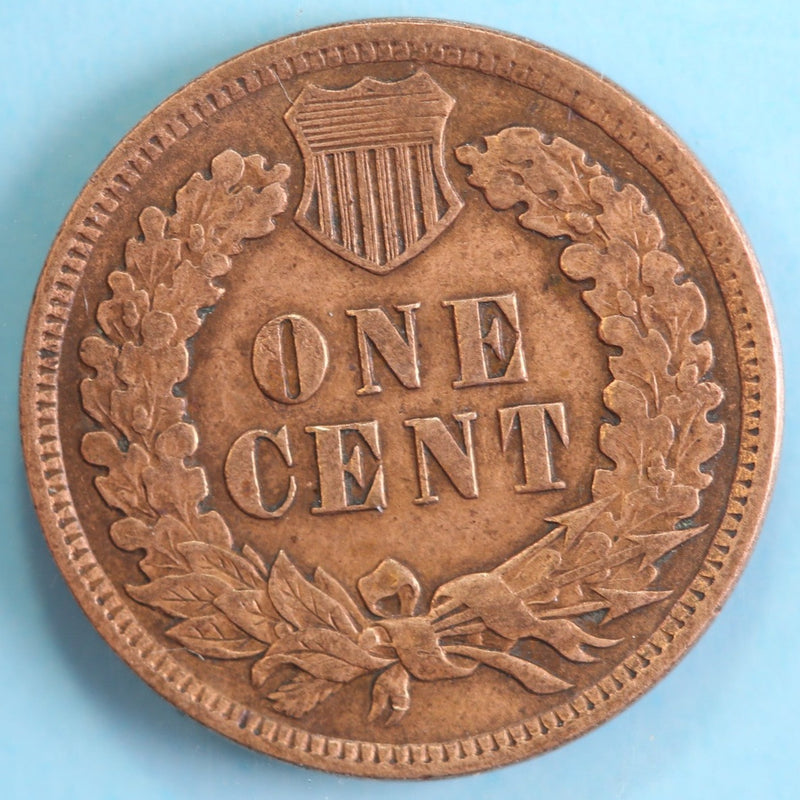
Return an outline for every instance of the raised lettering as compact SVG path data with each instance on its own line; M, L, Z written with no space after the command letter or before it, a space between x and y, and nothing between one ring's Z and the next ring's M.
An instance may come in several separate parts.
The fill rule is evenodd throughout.
M519 321L516 293L503 295L443 301L443 307L452 306L461 373L460 378L452 383L454 389L491 384L524 382L528 380Z
M306 401L318 390L324 378L328 364L328 348L323 335L309 320L297 314L287 314L268 321L259 331L254 341L252 356L252 365L255 377L262 391L273 400L286 404L298 404Z
M420 303L393 306L404 315L404 329L402 333L392 322L383 308L373 308L346 310L346 314L356 319L356 330L363 386L357 390L355 394L362 395L381 393L382 389L375 376L373 349L378 353L403 386L410 389L420 387L420 380L418 364L415 317L414 312L420 305Z
M313 514L324 514L386 508L386 496L377 421L332 425L310 426L304 429L314 436L319 477L320 505L311 509ZM369 459L374 463L370 475L365 460Z
M552 426L565 448L569 445L565 408L562 402L557 403L522 405L498 409L502 447L506 453L517 422L520 435L524 482L514 486L517 493L532 493L566 488L566 483L555 478L552 454L552 439L549 430Z
M407 419L404 425L413 429L415 440L415 450L418 473L420 496L413 501L417 504L429 504L438 502L439 498L431 489L428 461L428 455L432 456L459 493L466 498L478 498L478 488L471 422L478 417L474 411L452 414L461 427L464 443L462 447L438 417Z
M293 461L287 428L284 426L273 433L267 430L255 430L247 431L238 438L231 447L225 462L224 473L227 486L232 498L245 513L260 519L272 519L281 517L288 509L294 500L296 492L296 481L294 476L289 474L286 489L281 500L273 507L266 504L263 497L264 493L258 469L257 450L260 442L270 443L279 453L287 467L293 467Z

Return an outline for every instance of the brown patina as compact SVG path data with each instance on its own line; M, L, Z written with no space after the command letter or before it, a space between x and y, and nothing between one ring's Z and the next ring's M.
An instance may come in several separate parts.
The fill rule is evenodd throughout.
M473 772L537 754L592 728L630 703L676 663L726 598L755 540L772 482L780 424L780 378L775 334L757 263L719 192L680 142L618 88L562 56L510 36L446 23L398 21L346 25L293 36L241 55L193 82L152 113L113 151L77 200L48 258L31 312L22 373L22 434L34 499L53 554L81 605L110 645L154 688L190 715L245 745L299 764L360 776L415 777Z

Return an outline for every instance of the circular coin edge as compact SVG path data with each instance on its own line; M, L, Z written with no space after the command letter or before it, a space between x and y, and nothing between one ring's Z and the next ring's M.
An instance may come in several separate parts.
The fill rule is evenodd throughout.
M623 709L667 672L699 636L731 589L753 545L774 479L781 415L781 378L776 334L758 265L734 217L714 183L667 127L616 86L566 57L514 36L459 24L396 20L349 24L298 34L248 51L201 76L160 105L114 148L76 200L55 241L38 286L26 333L21 384L22 430L39 430L37 438L24 437L23 445L34 504L59 567L90 620L122 658L155 689L192 716L237 741L289 761L342 773L389 777L461 774L515 761L571 739ZM592 118L599 102L583 91L578 96L558 77L558 87L528 86L574 109L605 130L663 185L688 221L710 262L731 315L743 324L734 331L741 370L744 344L752 344L746 356L760 367L743 376L743 382L757 379L760 390L756 461L740 459L733 485L741 488L710 548L729 548L713 560L709 555L689 590L672 607L685 606L687 614L672 616L674 633L662 627L630 658L599 683L598 703L584 697L518 725L451 743L416 743L403 746L339 740L305 732L292 725L271 721L199 685L147 638L94 560L74 512L67 487L57 490L60 464L56 393L46 381L56 374L48 358L69 315L69 283L80 284L80 270L65 257L73 242L65 240L103 199L102 188L124 169L170 121L175 142L187 115L205 91L223 100L209 115L251 91L261 90L255 69L282 79L280 71L309 72L308 54L350 48L365 61L411 60L391 56L396 45L418 46L427 38L428 62L471 68L462 62L469 51L479 56L473 68L525 86L536 61L558 59L560 76L571 70L580 85L592 84L612 101L623 124L612 135L608 112ZM716 206L705 218L692 220L675 195L687 191L705 195ZM677 156L684 182L670 189L658 173L675 174L671 163ZM734 258L749 268L743 274L732 270L724 284L719 274ZM471 49L455 42L478 36L484 46ZM736 252L715 261L710 251L729 247ZM643 127L654 126L643 145L637 130L644 115ZM707 234L703 243L696 228L702 223ZM397 30L408 30L408 42L403 42ZM324 40L333 34L341 39L336 45ZM639 155L628 145L639 139ZM709 243L715 227L720 243ZM388 57L379 58L381 46L387 48ZM370 35L355 40L356 30ZM321 40L316 48L302 44ZM627 131L629 144L619 139ZM720 224L708 227L708 217Z

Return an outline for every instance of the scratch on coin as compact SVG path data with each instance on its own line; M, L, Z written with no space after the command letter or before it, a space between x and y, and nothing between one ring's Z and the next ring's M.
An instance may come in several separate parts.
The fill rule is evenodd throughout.
M276 71L276 77L279 85L283 93L290 105L293 104L293 100L288 93L280 77Z

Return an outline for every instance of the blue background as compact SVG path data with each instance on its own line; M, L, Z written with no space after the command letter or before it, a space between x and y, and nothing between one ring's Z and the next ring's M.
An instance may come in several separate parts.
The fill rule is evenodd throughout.
M4 0L0 9L0 240L3 244L0 337L2 539L0 569L0 796L7 798L197 798L233 797L352 798L491 798L504 796L560 798L798 798L798 607L800 603L800 538L797 533L800 430L794 412L798 386L800 319L796 311L800 231L797 188L800 168L800 4L775 0L748 2L456 2L249 2L245 0L139 0L116 3L82 0L66 3ZM537 759L483 775L426 783L377 782L336 777L292 767L241 748L186 718L140 681L100 639L73 600L48 553L28 497L17 434L17 383L25 317L41 265L64 214L100 160L142 116L186 81L246 48L304 28L357 18L392 15L452 18L512 31L568 53L625 87L671 125L703 162L731 201L750 237L770 286L784 342L788 412L781 474L761 540L735 592L710 630L670 675L623 714L582 739Z

